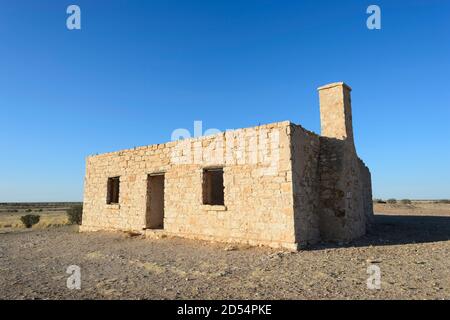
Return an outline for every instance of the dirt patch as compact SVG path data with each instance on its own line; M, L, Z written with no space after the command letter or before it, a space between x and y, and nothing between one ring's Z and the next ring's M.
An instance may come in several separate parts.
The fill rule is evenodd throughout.
M375 225L368 236L345 245L322 244L296 253L260 248L237 246L229 251L229 245L173 238L159 239L145 239L139 236L131 237L121 233L78 233L76 227L62 227L0 235L0 298L7 299L241 299L390 299L394 298L411 299L450 299L450 216L425 216L377 215ZM81 290L69 290L66 286L67 277L66 270L69 265L80 265L82 280ZM381 272L381 290L371 290L366 287L368 265L379 265Z

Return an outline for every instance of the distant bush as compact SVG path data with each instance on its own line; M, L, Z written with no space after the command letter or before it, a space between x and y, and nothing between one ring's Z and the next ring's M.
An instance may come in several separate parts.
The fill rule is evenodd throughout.
M403 204L411 204L412 203L411 200L407 199L402 199L400 202Z
M25 212L32 212L32 209L26 209Z
M373 202L376 203L383 204L387 202L381 199L373 199Z
M81 205L75 205L73 206L67 210L68 219L70 224L76 224L81 225L82 221L82 216L83 206Z
M38 223L40 220L40 216L38 215L25 215L20 218L21 222L25 225L26 228L30 228L34 225Z
M35 211L39 212L43 212L43 209L41 208Z
M437 203L450 204L450 200L448 199L443 199L436 201Z
M388 204L396 204L397 202L397 200L393 198L389 199L387 201Z

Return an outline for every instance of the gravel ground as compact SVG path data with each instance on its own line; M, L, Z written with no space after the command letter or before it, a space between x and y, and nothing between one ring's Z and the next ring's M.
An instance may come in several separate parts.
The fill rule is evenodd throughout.
M450 216L423 216L377 215L375 226L369 235L353 243L340 245L323 244L295 253L274 250L266 248L255 248L173 238L157 239L153 240L121 233L100 232L79 234L76 227L64 227L0 234L0 298L7 299L276 299L450 299ZM372 264L379 265L381 272L381 290L371 290L367 288L367 267ZM78 265L81 269L81 290L69 290L65 282L69 276L66 271L69 265Z

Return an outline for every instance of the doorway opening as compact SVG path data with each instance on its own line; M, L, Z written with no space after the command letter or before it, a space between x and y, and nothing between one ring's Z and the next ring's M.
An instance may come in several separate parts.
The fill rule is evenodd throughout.
M146 228L153 229L164 229L164 181L165 179L164 174L152 174L148 175L147 182L147 197L146 220Z

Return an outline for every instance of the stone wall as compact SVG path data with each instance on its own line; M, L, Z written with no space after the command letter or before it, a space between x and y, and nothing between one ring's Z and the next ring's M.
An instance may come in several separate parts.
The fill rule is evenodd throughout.
M348 240L358 236L363 231L359 222L360 214L362 210L361 196L357 190L359 181L359 165L354 166L354 157L352 149L348 142L337 139L322 137L320 139L320 193L319 191L320 198L319 219L321 238L327 241Z
M366 229L370 227L374 220L373 211L373 200L372 193L371 174L369 169L362 160L358 158L359 162L360 172L361 186L362 190L363 204L364 211L366 224Z
M88 157L86 163L83 223L82 230L131 230L140 231L146 227L147 187L147 178L149 174L164 172L165 178L164 231L169 234L201 239L209 239L296 248L296 240L294 230L290 139L289 133L291 127L289 121L245 129L241 129L204 137L138 148ZM224 206L203 205L203 168L223 166L224 176ZM107 178L120 176L120 193L119 204L106 204L107 188Z
M315 134L304 129L300 126L291 124L291 145L293 181L294 213L295 230L296 242L301 246L315 243L320 240L319 222L318 216L319 204L319 152L320 144L319 137Z
M319 192L320 201L318 213L321 239L327 241L347 241L360 237L366 233L366 229L372 219L373 212L372 208L370 172L358 157L355 149L353 133L350 87L344 83L338 82L319 87L321 118L321 130L319 160L319 179L320 183Z

